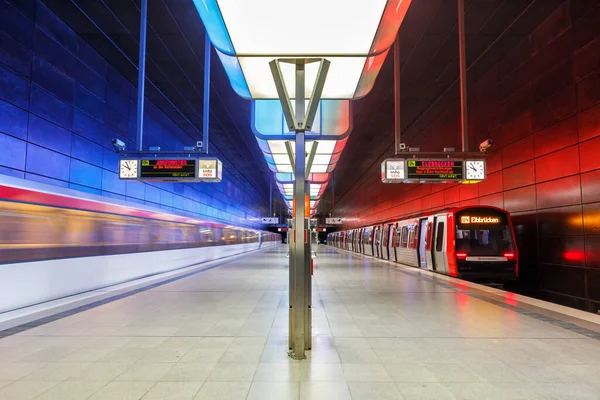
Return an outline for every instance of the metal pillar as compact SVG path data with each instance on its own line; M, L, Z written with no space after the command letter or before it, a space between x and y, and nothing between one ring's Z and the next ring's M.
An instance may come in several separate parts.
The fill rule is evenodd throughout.
M272 178L270 177L269 181L270 185L269 200L270 209L269 212L269 217L271 217L273 216L273 212L272 210L273 206L272 195L273 192L272 187Z
M467 71L466 63L465 32L465 23L464 0L458 0L458 22L459 56L460 80L460 93L461 115L461 134L462 152L468 152L468 138L467 115L467 79L466 75Z
M394 48L393 52L394 60L394 116L395 126L394 130L395 134L395 155L397 155L400 150L401 138L400 101L401 103L400 90L400 77L401 73L400 64L400 39L399 32L398 33L394 43Z
M203 148L205 153L209 154L209 135L210 91L210 82L211 60L211 42L207 32L205 32L205 43L204 66L204 76L203 99Z
M146 52L146 39L147 17L147 0L141 0L140 32L139 49L138 79L137 116L136 136L137 144L136 142L137 151L143 151L143 124L144 120L145 76Z
M320 99L330 62L323 59L282 59L270 61L271 70L282 106L285 118L290 131L295 131L295 157L291 152L291 143L286 143L286 147L292 163L294 176L295 216L293 220L293 226L289 233L290 250L289 255L290 304L289 313L289 339L290 357L297 359L306 359L305 351L312 348L312 319L311 302L312 292L310 238L308 220L305 216L305 194L309 192L305 163L306 156L305 133L310 130L315 117L317 107ZM295 111L291 105L291 101L284 83L279 62L293 63L295 67ZM305 77L306 63L320 62L314 87L307 108L305 102ZM315 145L312 150L317 150Z
M310 320L307 321L305 310L307 305L305 289L307 282L305 270L306 266L305 250L307 239L305 212L305 196L306 192L305 169L305 132L304 128L296 130L295 151L295 166L294 170L295 178L294 186L295 202L295 211L294 224L296 235L294 256L294 260L290 260L294 265L294 290L290 297L293 315L292 320L292 357L299 359L305 358L305 343L307 331L310 331L311 324ZM305 101L304 97L305 85L305 61L299 59L296 63L295 102L295 119L301 124L305 122Z

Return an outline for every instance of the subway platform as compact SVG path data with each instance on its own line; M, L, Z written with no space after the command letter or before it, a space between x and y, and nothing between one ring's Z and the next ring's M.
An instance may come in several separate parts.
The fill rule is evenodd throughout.
M474 285L319 245L313 286L313 348L303 362L288 358L287 246L282 245L226 262L222 265L87 308L29 324L16 333L0 335L0 387L0 399L120 400L237 399L265 400L310 399L340 400L433 399L600 399L600 325L596 316Z

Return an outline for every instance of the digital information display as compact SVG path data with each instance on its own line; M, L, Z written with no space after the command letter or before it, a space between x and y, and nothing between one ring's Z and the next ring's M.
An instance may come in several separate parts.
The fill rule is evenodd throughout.
M193 180L197 179L197 159L142 159L140 165L140 179L150 179L163 180L167 179L180 180Z
M463 181L463 172L464 160L457 160L439 159L435 160L413 159L408 159L406 163L406 179L409 181Z

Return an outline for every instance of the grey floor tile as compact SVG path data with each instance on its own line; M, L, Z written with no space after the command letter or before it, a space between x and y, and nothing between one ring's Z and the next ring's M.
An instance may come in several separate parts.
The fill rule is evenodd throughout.
M143 396L142 400L193 400L198 393L203 384L199 382L158 382Z
M253 382L250 388L248 395L247 400L299 400L299 382L289 382Z
M353 400L403 400L404 398L394 383L368 382L349 382L348 384Z
M194 399L195 400L244 400L247 398L251 383L252 382L206 382L202 387Z
M346 382L300 382L300 400L352 400L348 386Z

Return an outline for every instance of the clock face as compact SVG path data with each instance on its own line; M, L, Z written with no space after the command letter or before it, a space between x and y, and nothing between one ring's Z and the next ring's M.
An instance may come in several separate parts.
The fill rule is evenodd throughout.
M467 160L465 164L466 170L466 180L481 180L485 179L485 160L470 160L472 161Z
M119 177L121 179L138 179L138 166L139 160L124 160L120 160Z

